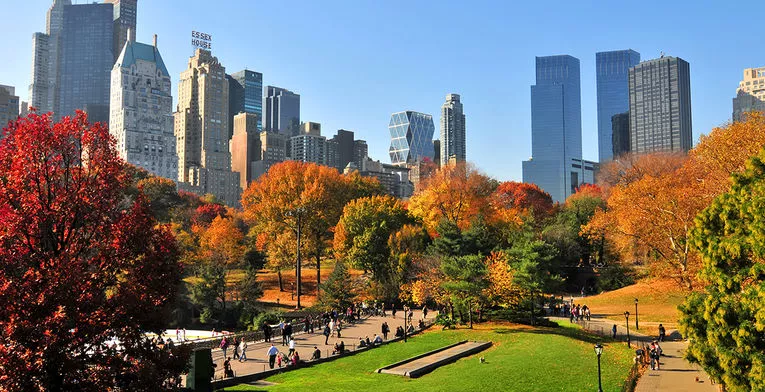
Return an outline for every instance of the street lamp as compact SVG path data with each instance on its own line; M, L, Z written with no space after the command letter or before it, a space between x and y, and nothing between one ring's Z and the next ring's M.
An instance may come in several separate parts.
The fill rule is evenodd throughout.
M624 316L625 316L627 333L627 341L628 347L631 347L630 337L629 330L629 317L630 313L627 311L625 311Z
M638 298L636 298L634 299L635 305L635 319L636 325L635 329L638 330L639 330L638 311Z
M404 333L403 338L404 336L404 342L407 342L407 327L408 311L408 307L406 306L403 307L404 313Z
M296 310L301 308L300 298L301 294L301 239L302 217L306 210L302 206L286 212L285 215L287 216L296 218L296 229L295 227L297 241L296 258L296 295L297 297Z
M597 356L598 362L598 381L599 387L598 392L603 392L601 378L601 355L603 351L603 347L601 343L599 343L594 346L594 350Z

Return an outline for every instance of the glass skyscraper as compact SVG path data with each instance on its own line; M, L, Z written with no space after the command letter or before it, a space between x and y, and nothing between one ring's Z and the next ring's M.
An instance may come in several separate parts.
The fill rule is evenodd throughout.
M596 53L597 102L598 126L598 149L600 162L605 162L613 159L612 132L612 117L617 114L627 112L629 108L629 87L628 83L629 69L640 63L640 54L632 49Z
M421 113L412 111L404 111L392 114L389 124L389 129L391 137L391 143L389 152L392 164L402 166L420 161L424 158L434 159L433 137L435 130L433 120L431 115Z
M463 106L460 100L460 95L456 94L447 94L446 100L441 109L440 154L440 165L446 165L453 156L459 162L466 162L466 137L465 116L463 110Z
M579 177L569 171L573 159L582 160L582 148L580 74L580 63L577 58L567 55L536 57L536 85L531 86L531 98L532 156L530 160L523 162L523 182L536 184L551 195L554 201L564 201L566 197L572 193L579 184Z
M299 133L300 119L300 95L279 87L267 86L265 98L265 109L264 118L265 122L263 126L266 131L280 133L289 136L295 136Z
M263 78L262 73L248 70L243 70L227 76L229 83L229 137L233 136L234 116L239 113L248 113L257 115L257 133L259 134L262 129L263 112L262 108L263 98L263 86L262 82Z
M63 9L63 26L60 47L58 98L55 110L57 116L72 115L76 109L90 108L94 111L109 113L111 72L114 63L113 44L113 5L108 3L92 3L94 4L66 5Z
M630 105L629 109L630 143L630 152L639 154L657 152L688 152L692 146L692 131L690 77L689 63L680 58L662 56L661 58L642 62L629 70L629 91Z

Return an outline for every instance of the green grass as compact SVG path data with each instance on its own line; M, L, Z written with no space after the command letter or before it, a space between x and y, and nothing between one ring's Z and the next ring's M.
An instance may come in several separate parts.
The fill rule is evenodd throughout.
M256 387L242 384L227 391L265 391L270 392L304 390L339 391L492 391L567 391L576 392L597 390L597 360L592 347L599 339L565 323L563 327L534 329L510 326L483 326L478 330L455 330L430 332L414 337L408 343L397 342L364 353L296 371L283 373L266 379L278 385L266 387ZM442 367L416 380L399 376L373 373L376 369L392 363L461 340L488 340L494 343L490 349ZM632 352L623 345L606 343L602 359L604 391L620 391L632 363ZM477 356L485 356L486 363L480 364Z

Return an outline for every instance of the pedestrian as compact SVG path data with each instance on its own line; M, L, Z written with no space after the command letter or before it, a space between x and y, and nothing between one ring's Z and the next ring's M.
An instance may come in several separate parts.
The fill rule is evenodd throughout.
M329 322L329 326L331 334L331 336L335 336L336 329L335 328L335 323L334 319Z
M186 337L186 328L184 327L182 331L182 337L184 342L185 342L187 338Z
M330 324L326 324L324 329L323 334L325 337L325 345L328 345L328 338L330 337L331 331L329 325Z
M234 374L230 364L231 358L229 357L228 356L224 362L224 377L227 378L233 378Z
M223 357L226 358L227 356L227 350L229 346L229 343L226 337L224 336L221 341L220 345L220 349L221 347L223 353Z
M180 336L180 332L179 328L176 328L176 341L181 341Z
M391 311L392 316L395 320L396 316L396 310L395 305L393 305Z
M381 331L385 341L386 339L387 341L387 337L390 330L388 325L387 322L384 322L381 327Z
M339 320L336 327L337 337L337 338L341 338L341 335L342 325L340 321Z
M659 342L663 342L665 339L666 331L662 324L659 324L659 328L658 326L659 332L659 336L658 340Z
M423 318L426 319L427 317L428 310L426 306L427 305L423 306L422 310L423 314Z
M289 343L289 348L288 355L292 355L295 351L295 342L293 338L290 338Z
M239 337L236 337L233 344L234 348L234 352L233 357L234 360L238 360L239 358L239 348L240 342Z
M264 321L261 328L264 336L264 341L266 342L270 342L271 340L271 329L270 325L266 322Z
M242 362L247 360L246 354L247 344L245 340L243 338L240 343L239 348L240 354L239 361Z
M612 329L612 335L613 339L616 339L617 333L617 325L615 324L613 324Z
M278 349L275 347L273 343L272 342L270 347L267 351L267 355L269 359L269 366L271 370L272 368L273 370L276 359L278 353Z

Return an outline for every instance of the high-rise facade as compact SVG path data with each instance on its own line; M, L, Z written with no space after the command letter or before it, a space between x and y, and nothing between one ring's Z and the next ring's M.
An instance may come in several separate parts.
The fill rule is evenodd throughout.
M389 152L391 161L393 165L403 166L414 163L425 158L433 160L434 156L433 137L435 130L434 124L431 115L412 111L403 111L392 114L389 124L389 130L391 138L391 144L389 148Z
M307 162L311 162L323 165L327 165L327 140L324 136L312 134L301 134L290 138L289 147L290 151L288 157L292 160Z
M530 160L523 162L523 182L536 184L551 195L554 201L562 202L580 186L580 177L571 172L571 162L582 158L580 71L580 63L577 58L567 55L559 56L536 57L536 84L531 87L531 99L532 155Z
M356 167L361 167L363 160L368 157L368 146L365 140L354 140L353 147L353 154L352 161L358 166Z
M115 61L120 54L126 42L130 41L135 42L136 40L137 1L138 0L104 0L104 3L109 3L113 5L113 46Z
M34 32L32 44L33 48L31 82L29 88L30 106L37 108L40 113L51 112L55 110L58 88L58 77L59 51L63 26L63 7L71 5L71 0L54 0L46 15L46 33Z
M265 122L263 126L266 131L280 133L289 137L297 135L300 123L300 95L279 87L267 86L264 99L265 109L264 118Z
M629 70L630 116L630 152L638 154L656 152L688 152L692 146L691 98L689 63L680 58L668 56L642 62Z
M10 121L15 121L19 115L20 103L19 97L15 95L15 87L3 85L0 85L0 139L3 138L2 130L7 127Z
M597 106L598 124L598 149L600 162L605 162L613 159L612 132L611 118L617 114L627 112L629 108L629 69L640 63L640 54L632 49L624 50L601 52L596 53Z
M442 165L445 165L451 157L455 157L456 161L463 162L466 160L466 137L465 116L459 94L448 94L446 97L446 102L442 105L441 110L440 145L440 161Z
M57 100L54 111L57 116L73 115L76 109L85 109L88 105L92 111L108 113L110 97L111 71L114 64L113 43L113 5L108 3L95 3L91 4L69 5L63 7L63 25L60 44Z
M188 68L180 74L178 104L174 117L175 123L174 127L177 143L179 188L201 195L209 193L231 206L238 205L241 191L239 173L231 171L231 154L229 150L228 123L229 117L228 98L228 82L224 68L217 59L207 50L197 49L194 56L189 59Z
M171 78L158 50L155 36L153 46L128 40L111 71L111 93L109 121L110 133L115 137L119 156L128 162L143 168L156 175L177 181L178 177L178 158L176 152L176 139L174 133L173 104Z
M753 68L745 69L743 79L739 84L736 96L733 100L733 121L744 121L744 113L752 111L765 112L765 66L758 68Z
M621 155L630 152L630 135L629 116L629 112L614 114L611 121L612 123L612 140L610 144L612 145L612 159L616 159Z
M232 171L240 173L240 186L242 190L245 190L250 182L254 180L253 175L254 170L253 163L260 160L260 139L258 129L258 119L257 114L243 112L234 116L234 133L232 138L230 147L232 159Z
M263 109L262 107L263 97L263 87L262 83L263 77L261 73L249 70L243 70L227 76L229 84L229 111L230 135L233 135L234 116L239 113L246 113L255 114L257 119L257 134L262 130Z
M253 180L255 180L268 171L270 167L287 159L287 137L281 134L267 131L262 131L260 134L260 160L259 160L253 164Z

